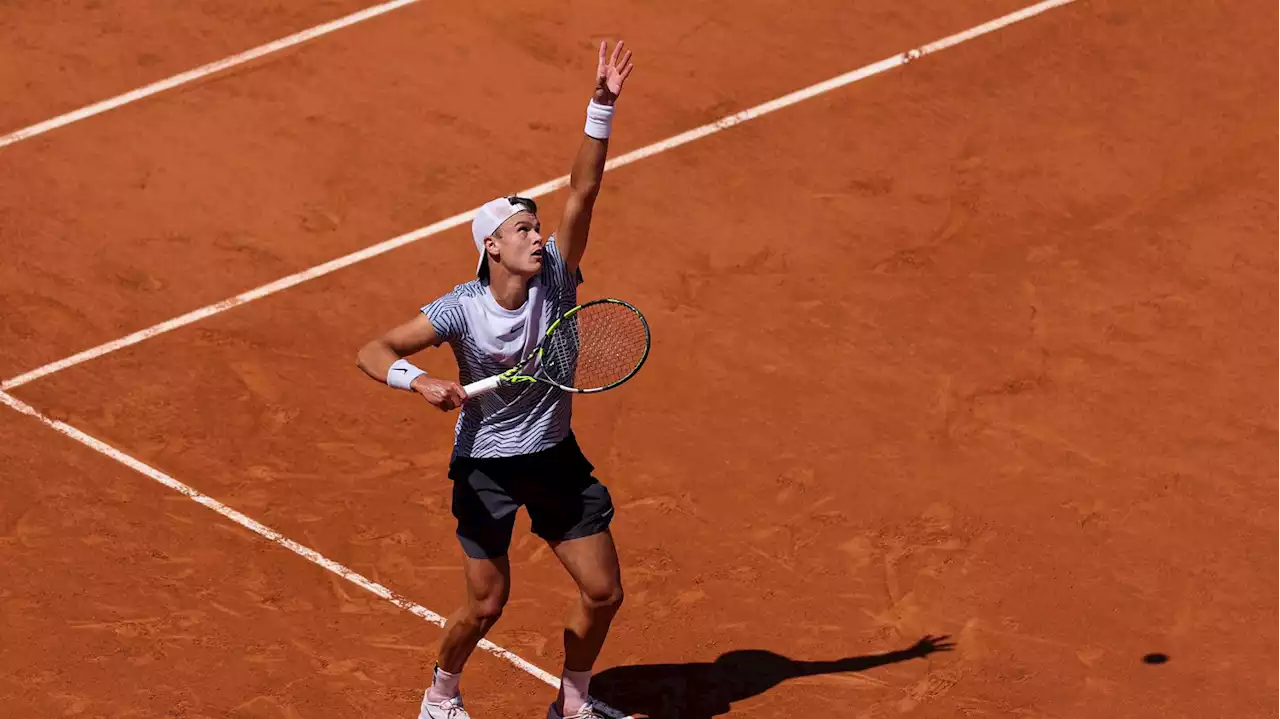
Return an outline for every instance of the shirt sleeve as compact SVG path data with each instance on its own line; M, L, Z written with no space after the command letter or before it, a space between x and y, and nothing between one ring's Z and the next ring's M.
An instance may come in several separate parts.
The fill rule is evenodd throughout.
M575 289L585 281L580 266L574 273L572 278L570 278L566 262L553 235L546 245L547 269L552 282L558 287L568 289Z
M421 311L430 321L437 335L441 340L452 343L464 337L466 333L466 319L458 294L454 292L443 296L422 307Z

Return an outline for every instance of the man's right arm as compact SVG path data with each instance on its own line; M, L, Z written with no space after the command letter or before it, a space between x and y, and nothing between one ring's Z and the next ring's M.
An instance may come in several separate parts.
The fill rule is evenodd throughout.
M427 348L441 345L442 340L425 314L419 314L415 318L392 329L363 347L357 354L357 364L370 378L385 384L392 384L388 374L393 370L422 372L402 360ZM461 406L466 397L460 385L455 381L437 379L421 374L411 381L409 388L425 397L429 403L443 411L453 410Z

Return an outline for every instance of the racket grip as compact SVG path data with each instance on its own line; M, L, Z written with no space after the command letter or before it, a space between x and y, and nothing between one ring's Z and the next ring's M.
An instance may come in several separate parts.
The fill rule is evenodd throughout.
M499 387L501 378L499 374L491 377L471 383L462 388L467 398L479 396L491 392Z

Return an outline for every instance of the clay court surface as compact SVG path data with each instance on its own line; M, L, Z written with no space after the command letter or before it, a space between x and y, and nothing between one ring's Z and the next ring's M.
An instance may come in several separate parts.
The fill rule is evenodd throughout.
M645 311L655 335L651 361L629 385L576 403L577 436L614 496L627 599L597 669L593 692L627 714L656 717L1274 717L1277 692L1277 5L1266 2L1081 0L609 173L595 215L582 295L624 297ZM27 371L566 173L577 144L598 41L625 37L639 64L619 106L614 156L1019 9L1027 0L555 3L463 4L431 1L410 5L259 60L0 149L0 379ZM440 629L30 417L0 407L0 704L6 717L414 717ZM465 225L5 391L434 612L451 613L463 596L446 469L454 418L368 380L353 364L361 344L469 276L475 254ZM360 9L359 2L161 4L106 1L0 7L0 133L11 131ZM513 598L491 641L558 675L561 623L575 589L524 519L516 527ZM555 690L505 659L478 651L462 687L475 717L541 717ZM955 649L916 659L898 653L926 635L949 635ZM425 353L420 364L437 375L455 372L448 352ZM554 227L563 194L540 198Z

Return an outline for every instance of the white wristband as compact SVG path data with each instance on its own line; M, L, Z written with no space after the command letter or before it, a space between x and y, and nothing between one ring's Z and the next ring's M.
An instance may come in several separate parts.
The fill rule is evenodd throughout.
M614 110L614 106L598 104L594 99L589 102L587 110L587 117L584 130L585 134L593 138L602 140L610 137Z
M418 377L426 374L426 372L418 368L404 359L400 359L393 363L389 369L386 382L389 386L399 389L412 391L411 383Z

